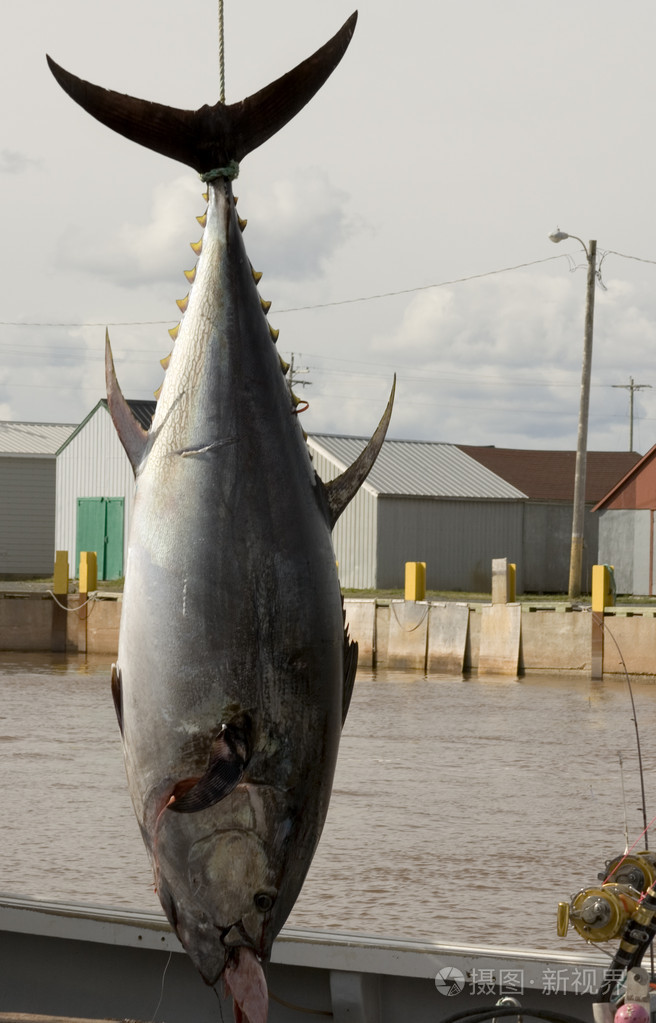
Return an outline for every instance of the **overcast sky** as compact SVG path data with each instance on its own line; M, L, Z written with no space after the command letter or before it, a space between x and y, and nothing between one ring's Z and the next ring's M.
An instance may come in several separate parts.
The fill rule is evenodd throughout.
M635 392L635 448L644 453L656 440L656 242L655 223L656 6L652 0L496 0L406 1L361 0L356 33L344 60L314 100L279 134L244 160L235 187L252 263L264 274L261 284L282 355L308 371L306 431L371 434L383 409L396 370L399 382L390 436L500 446L572 449L576 446L586 277L584 252L574 239L554 246L547 237L555 228L598 241L603 287L597 287L589 448L616 450L629 444L629 379L652 388ZM175 300L188 290L183 274L196 260L187 244L200 238L201 184L192 170L136 146L95 122L60 90L46 67L45 52L77 75L121 92L192 109L219 95L217 0L59 0L25 0L3 12L0 158L3 306L0 315L0 419L78 423L104 394L103 362L104 323L109 323L120 381L127 398L150 398L163 377L158 360L170 350L167 328L178 320ZM347 0L225 0L226 95L230 103L251 94L309 55L335 32L354 9Z

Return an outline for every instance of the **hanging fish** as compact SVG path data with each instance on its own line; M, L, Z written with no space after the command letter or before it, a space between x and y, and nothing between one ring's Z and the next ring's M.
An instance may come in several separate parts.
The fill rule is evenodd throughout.
M262 967L303 886L326 817L341 730L348 707L357 663L357 647L347 635L330 529L367 476L382 444L391 416L393 394L373 438L351 467L325 485L314 471L267 317L244 246L231 185L239 161L283 126L308 102L340 61L354 32L356 13L326 45L282 78L241 102L184 111L110 92L77 78L47 58L56 80L85 110L122 135L195 168L207 183L208 207L199 258L150 430L146 433L134 419L118 385L107 338L106 367L109 409L136 476L136 495L129 539L118 658L112 674L112 689L123 740L127 777L134 808L153 866L158 897L183 946L209 985L222 977L234 997L236 1018L259 1023L267 1018L267 992Z

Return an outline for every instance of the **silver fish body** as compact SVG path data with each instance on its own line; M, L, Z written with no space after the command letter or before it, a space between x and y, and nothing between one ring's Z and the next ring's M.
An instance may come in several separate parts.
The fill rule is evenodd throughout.
M162 389L144 457L136 475L136 499L129 543L118 659L121 687L123 736L128 780L136 814L152 857L159 894L201 973L211 982L224 967L224 938L233 929L263 957L296 898L312 858L327 809L342 723L344 633L340 591L321 483L314 473L244 249L229 184L210 185L208 215L196 277ZM194 814L163 812L180 780L202 776L221 725L246 713L252 723L251 754L242 782L221 801Z

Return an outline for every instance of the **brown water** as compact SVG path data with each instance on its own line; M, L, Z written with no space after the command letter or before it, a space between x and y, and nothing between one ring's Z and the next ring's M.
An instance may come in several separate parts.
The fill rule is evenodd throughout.
M344 732L329 818L306 885L289 921L289 925L463 944L582 950L579 939L561 940L555 934L556 904L584 886L595 883L605 861L624 849L624 813L618 751L622 750L630 840L637 838L642 826L635 735L626 682L593 683L581 676L530 676L522 680L418 677L410 673L382 672L360 674ZM2 847L0 891L55 899L158 908L147 861L126 789L118 731L109 689L109 662L81 658L0 653L0 777L2 781ZM633 680L641 736L649 816L656 814L656 684Z

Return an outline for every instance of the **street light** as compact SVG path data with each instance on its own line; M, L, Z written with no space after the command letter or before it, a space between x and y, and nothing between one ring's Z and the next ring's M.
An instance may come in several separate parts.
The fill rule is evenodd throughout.
M596 240L590 240L589 247L577 236L568 234L558 229L548 236L555 244L570 237L580 242L585 252L588 263L581 386L574 488L572 529L568 594L570 600L577 600L581 593L582 558L583 552L587 447L593 331L596 265Z

